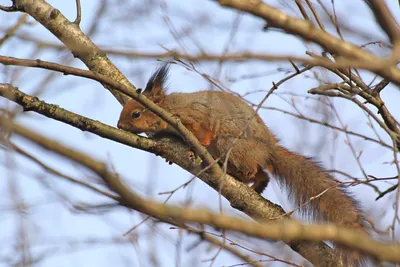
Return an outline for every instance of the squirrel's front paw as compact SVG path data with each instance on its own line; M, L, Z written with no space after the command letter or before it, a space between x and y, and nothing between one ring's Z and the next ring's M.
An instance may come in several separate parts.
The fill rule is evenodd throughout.
M193 163L196 159L196 156L194 151L190 150L189 152L188 150L188 154L187 152L189 160L191 160Z
M193 150L191 150L187 152L188 158L191 162L195 163L200 164L202 163L202 159L198 156L196 154Z

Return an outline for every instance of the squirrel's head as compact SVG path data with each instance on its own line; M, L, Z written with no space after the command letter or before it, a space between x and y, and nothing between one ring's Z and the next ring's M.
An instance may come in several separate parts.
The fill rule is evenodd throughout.
M121 113L117 126L119 128L134 133L158 133L168 128L168 124L147 108L133 99L131 99L124 107ZM161 105L165 97L165 86L169 70L169 62L167 62L156 70L150 78L143 93L145 96L157 105ZM137 93L141 93L141 89L137 89Z

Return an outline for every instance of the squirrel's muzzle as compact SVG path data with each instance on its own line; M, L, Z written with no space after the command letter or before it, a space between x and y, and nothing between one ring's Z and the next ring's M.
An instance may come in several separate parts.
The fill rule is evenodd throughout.
M126 127L124 127L125 125L120 119L117 124L117 128L125 130Z

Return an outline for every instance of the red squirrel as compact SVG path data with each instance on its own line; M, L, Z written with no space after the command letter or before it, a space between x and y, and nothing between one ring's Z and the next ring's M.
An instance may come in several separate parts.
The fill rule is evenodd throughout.
M215 159L220 158L222 163L228 154L227 169L228 174L245 183L253 183L252 188L261 194L268 184L270 173L282 185L286 186L290 197L298 205L306 204L301 210L321 221L328 221L343 226L361 229L365 229L365 225L363 215L356 202L327 172L311 159L290 151L278 144L278 140L270 131L256 112L240 98L230 93L218 91L203 91L192 93L176 93L166 94L165 85L169 70L168 62L155 71L149 80L143 93L146 97L165 110L178 117L184 126L193 133ZM145 133L150 136L161 133L180 135L170 125L139 103L132 99L123 108L118 123L118 128L134 133ZM310 197L319 196L311 201Z

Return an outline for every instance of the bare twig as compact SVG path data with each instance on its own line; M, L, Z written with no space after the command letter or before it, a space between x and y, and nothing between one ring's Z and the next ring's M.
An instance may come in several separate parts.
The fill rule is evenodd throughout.
M28 16L29 15L25 14L21 16L20 17L16 23L11 27L7 30L6 31L5 35L0 39L0 46L3 45L4 42L14 35L15 32L26 23Z
M7 12L15 12L20 10L16 9L14 5L12 6L7 7L2 5L0 5L0 10Z
M81 20L81 5L80 0L76 0L76 6L77 14L76 18L73 23L79 27Z

